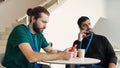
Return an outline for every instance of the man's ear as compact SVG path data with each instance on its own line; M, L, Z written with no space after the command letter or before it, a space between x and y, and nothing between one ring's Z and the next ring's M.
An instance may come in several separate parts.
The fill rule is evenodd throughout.
M32 19L32 22L35 22L35 17L33 15L31 19Z
M80 25L79 28L80 30L84 30L83 29Z

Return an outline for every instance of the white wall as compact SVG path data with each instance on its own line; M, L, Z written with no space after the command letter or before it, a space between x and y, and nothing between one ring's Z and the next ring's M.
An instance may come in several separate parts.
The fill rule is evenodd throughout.
M11 25L11 23L16 23L16 19L20 17L24 16L28 8L33 8L31 7L37 6L41 3L40 2L39 0L5 0L5 2L0 3L0 32L1 32L5 31L5 27L10 27Z
M93 27L97 21L100 17L106 17L105 12L105 4L104 0L67 0L64 4L55 10L56 11L51 12L50 20L48 24L47 28L44 32L45 35L48 41L53 42L53 48L60 49L60 50L64 50L64 49L72 46L73 41L77 39L77 35L79 31L79 29L77 25L77 21L80 16L85 15L89 17L90 17L92 24ZM64 68L59 66L61 65L58 66L57 64L57 68L59 67L60 68ZM56 64L55 67L53 66L54 67L52 68L56 68Z

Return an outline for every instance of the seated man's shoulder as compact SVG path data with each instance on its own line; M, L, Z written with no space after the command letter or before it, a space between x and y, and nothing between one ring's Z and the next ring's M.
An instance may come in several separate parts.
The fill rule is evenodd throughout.
M100 39L106 39L108 38L103 35L95 34L95 38Z
M23 24L18 24L20 25L15 26L15 28L26 28L27 26Z

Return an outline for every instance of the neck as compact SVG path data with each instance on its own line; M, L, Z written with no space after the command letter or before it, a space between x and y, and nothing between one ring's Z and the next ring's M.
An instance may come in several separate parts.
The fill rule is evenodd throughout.
M91 36L93 32L92 32L85 38L90 39Z
M30 29L30 32L33 34L37 33L33 30L33 24L31 24L29 25Z

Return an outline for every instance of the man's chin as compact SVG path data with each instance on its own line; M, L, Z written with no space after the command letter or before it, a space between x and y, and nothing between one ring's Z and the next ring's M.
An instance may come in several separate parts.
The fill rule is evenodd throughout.
M40 30L40 33L43 33L44 30Z
M92 31L90 32L85 36L88 37L92 34Z

